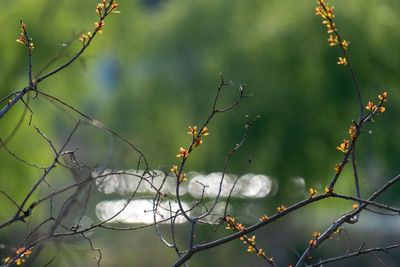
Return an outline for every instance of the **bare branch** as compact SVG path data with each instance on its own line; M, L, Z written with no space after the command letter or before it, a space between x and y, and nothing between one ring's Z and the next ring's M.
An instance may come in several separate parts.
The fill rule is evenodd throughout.
M364 254L372 254L372 252L383 252L388 253L390 249L391 250L397 248L399 248L400 245L396 244L397 245L394 245L382 248L382 247L371 248L369 249L361 250L361 248L355 252L350 253L346 253L345 255L340 256L324 260L321 260L317 263L311 265L307 265L307 267L313 267L322 266L323 264L340 261L346 259L354 257L357 257Z

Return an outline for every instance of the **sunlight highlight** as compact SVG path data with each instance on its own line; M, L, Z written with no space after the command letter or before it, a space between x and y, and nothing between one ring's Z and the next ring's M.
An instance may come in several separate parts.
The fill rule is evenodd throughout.
M106 200L101 202L96 205L96 214L98 219L103 221L104 220L110 223L142 223L149 224L154 223L153 205L152 200L138 199L140 200L133 200L126 206L126 200L122 199L120 200ZM164 223L170 223L169 217L170 219L171 214L175 215L179 208L177 203L161 202L163 203L159 203L155 218L157 222ZM177 216L174 223L181 223L185 222L185 218L182 216ZM189 208L187 204L182 203L184 209L186 210ZM190 216L190 211L186 213Z
M212 198L217 196L220 190L220 197L228 197L231 193L231 197L240 198L261 198L275 195L278 189L278 182L273 178L259 174L246 174L237 179L237 175L225 174L222 182L222 172L216 172L208 174L204 174L196 172L189 172L187 175L188 183L182 183L180 186L180 195L184 195L187 193L196 198L207 197ZM147 174L142 178L143 171L130 170L120 171L106 170L100 174L95 172L92 173L93 177L97 177L96 184L99 191L108 194L116 193L120 195L125 195L133 192L142 193L154 193L159 189L162 193L175 195L176 185L176 180L174 177L167 175L160 171L156 171L151 176Z

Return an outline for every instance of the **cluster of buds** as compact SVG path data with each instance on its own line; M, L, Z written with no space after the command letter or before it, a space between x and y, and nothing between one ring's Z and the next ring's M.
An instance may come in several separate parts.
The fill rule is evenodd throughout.
M180 175L180 182L187 181L189 180L186 178L186 174L184 173Z
M179 152L180 153L176 155L177 158L181 158L184 160L188 157L191 151L195 148L199 146L202 142L201 137L209 135L207 127L203 127L200 131L200 133L197 133L197 127L195 126L189 126L189 132L186 133L190 135L191 135L193 139L192 144L189 149L190 150L187 150L182 147L180 147ZM173 165L173 169L172 167L171 171L174 172L177 178L179 174L177 165ZM180 174L179 179L180 182L187 181L186 176L185 174Z
M16 253L18 256L19 257L15 260L15 264L18 265L20 265L26 261L25 259L28 258L31 253L32 253L30 249L25 249L23 246L16 251ZM4 259L4 263L8 263L12 260L10 259L12 258L8 257Z
M344 153L347 153L348 152L349 144L349 140L344 139L343 141L336 149Z
M88 32L87 35L82 34L80 38L78 39L81 40L83 45L85 45L87 39L90 39L92 36L91 32Z
M178 167L175 165L173 165L173 166L170 170L176 174L177 176L178 171Z
M248 252L256 252L258 256L265 256L265 252L263 252L262 248L257 249L256 246L255 239L255 235L254 235L250 238L245 235L241 237L240 236L240 240L242 240L244 245L248 243L249 245L247 249Z
M97 31L101 34L103 32L103 28L102 28L104 25L104 21L102 20L99 21L101 22L96 22L94 23L96 30Z
M273 258L267 258L262 248L257 248L255 240L255 234L251 237L246 236L248 235L244 235L240 237L240 239L243 243L244 244L248 244L247 252L254 252L258 255L256 256L261 256L265 258L268 262L273 263ZM240 232L241 231L245 230L245 228L242 224L238 223L235 223L235 218L229 217L225 217L225 220L227 224L226 229ZM261 220L265 220L269 218L267 216L263 216Z
M278 213L286 210L286 207L284 205L280 205L282 206L277 207L277 211Z
M96 22L94 23L95 27L95 31L97 31L101 34L103 32L104 20L102 19L106 18L104 17L111 13L115 13L119 14L121 12L116 10L114 10L118 7L119 3L118 5L114 0L111 0L107 5L107 0L102 0L102 2L97 4L96 11L99 15L99 22Z
M20 38L15 41L17 42L24 45L28 47L29 54L31 54L32 50L34 49L34 45L32 41L32 38L28 38L26 30L26 26L21 20L21 29Z
M340 146L339 146L335 148L345 154L346 152L347 154L350 145L350 141L346 139L344 139ZM348 132L351 139L352 140L354 140L356 137L357 133L357 129L355 126L351 125ZM344 167L344 165L349 161L347 160L344 164L340 163L337 163L335 168L334 169L337 174L340 174Z
M367 109L370 113L374 113L376 110L378 114L381 113L383 113L385 111L385 107L382 107L382 104L387 101L387 92L385 92L381 95L378 95L379 101L378 106L373 103L374 102L369 101L366 107L364 108Z
M187 134L192 135L192 136L194 139L197 133L196 131L197 129L197 127L195 126L192 127L192 126L187 127L189 128L189 132L187 132Z
M338 38L336 35L335 37L331 35L329 35L328 41L330 46L340 45L340 43Z
M333 191L333 187L328 187L330 188L326 187L325 188L325 193L327 194L331 194Z
M344 40L340 42L339 39L338 35L334 36L333 35L329 35L328 42L329 40L329 45L332 46L338 45L342 47L345 50L347 50L350 43L351 42L347 42L349 41ZM341 61L345 62L346 60L346 58L343 58L339 57L339 61L341 58Z
M321 234L319 232L315 232L313 233L314 239L310 240L309 244L311 245L309 246L313 246L316 245L316 241L320 236Z
M269 217L265 215L263 216L258 220L263 221L270 219L269 218Z
M356 127L352 125L351 125L349 129L349 134L352 140L354 140L354 139L356 136Z
M317 192L318 191L312 188L310 188L309 191L309 196L308 194L309 198L312 198Z
M344 39L341 43L342 48L345 50L347 50L350 43L351 42L349 42L345 40Z
M121 12L116 10L115 10L118 6L119 4L112 0L111 0L109 4L108 5L106 0L102 0L102 2L97 5L96 9L96 13L98 13L101 20L103 15L104 14L108 15L110 13L115 13L119 14Z
M246 229L241 223L235 223L235 218L233 218L228 216L224 218L227 223L226 229L231 230L242 231Z
M185 149L182 147L180 147L179 154L176 155L177 158L182 158L184 159L188 157L189 156L189 152Z
M312 246L316 245L317 244L317 240L321 235L321 233L319 232L315 232L313 233L314 239L309 240L309 245ZM335 234L336 234L340 232L340 229L338 228L332 233ZM334 238L330 235L328 235L328 238L330 239ZM354 205L353 206L354 208ZM358 208L358 205L357 206Z
M187 134L191 135L194 141L192 149L198 147L201 143L202 145L202 141L201 137L209 135L207 127L202 128L200 132L197 137L197 131L196 133L197 127L195 126L189 126L189 132L188 130Z
M339 57L339 59L337 63L338 65L342 65L341 64L345 66L349 65L348 64L347 59L348 58L344 57L345 58Z
M234 230L235 228L235 218L233 218L228 216L224 218L226 219L225 220L227 223L226 229L230 230Z
M177 177L178 175L178 167L175 165L172 165L174 166L170 169ZM178 180L181 182L189 180L186 178L186 174L184 173L180 175L180 179Z
M321 16L323 20L322 22L327 28L327 32L329 35L328 41L330 46L334 46L336 45L340 46L345 52L347 50L350 43L351 42L349 42L345 40L341 41L335 24L333 20L335 16L333 12L334 7L329 7L329 4L324 2L324 0L318 0L317 2L318 6L316 8L316 15ZM346 66L348 65L348 60L346 56L344 57L339 57L337 64L340 64Z
M382 103L387 101L386 97L387 99L387 92L385 92L381 95L378 95L379 100L379 104L384 104Z
M240 237L240 240L244 243L242 244L246 244L248 243L254 246L255 246L255 235L254 235L250 238L245 235L244 235Z
M375 110L376 112L377 106L372 103L374 102L369 101L366 107L364 108L366 109L371 113L373 113Z
M193 139L193 142L191 146L190 150L192 150L197 147L202 143L201 137L209 135L207 127L203 127L198 135L196 131L197 129L197 127L195 126L189 126L189 132L186 133L190 135L191 135ZM181 147L179 151L179 153L176 157L185 159L186 158L188 157L190 152L187 150Z
M340 146L339 146L335 148L345 154L346 152L347 154L350 145L350 141L346 139L344 139ZM353 140L356 138L356 127L352 125L351 125L348 132L352 141ZM335 168L334 169L337 174L340 174L344 166L348 161L346 161L345 164L339 163L337 163Z
M337 174L340 174L343 169L343 167L344 167L342 163L338 163L334 169Z
M345 139L344 139L340 146L339 146L335 148L343 153L347 153L349 148L350 142L349 140ZM356 138L356 127L352 125L351 125L348 132L352 141L353 140ZM344 166L342 163L339 163L338 165L337 163L335 169L336 173L340 173Z
M329 8L329 4L327 4L323 1L325 0L318 0L317 2L319 6L317 7L316 8L316 15L320 15L324 20L323 23L326 24L330 23L330 21L332 21L335 16L334 17L333 11L334 7Z
M105 16L106 16L111 13L120 13L119 11L115 10L118 6L120 4L118 4L113 0L112 0L108 3L107 4L107 0L102 0L102 2L97 4L96 11L99 15L99 20L98 22L94 22L95 29L94 33L99 32L100 34L103 32L104 20ZM86 44L86 40L90 39L92 36L91 32L88 32L87 35L84 34L83 33L79 39L82 43L84 45Z
M377 106L372 103L374 102L369 101L366 107L364 108L366 109L371 113L375 112L377 110ZM379 107L378 113L383 113L385 111L385 107Z

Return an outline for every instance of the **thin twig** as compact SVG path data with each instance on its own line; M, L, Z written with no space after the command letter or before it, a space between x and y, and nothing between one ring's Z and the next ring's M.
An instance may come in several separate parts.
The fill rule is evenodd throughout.
M307 267L314 267L321 266L324 264L339 261L350 258L360 256L358 255L366 254L370 254L373 252L383 252L388 253L390 249L391 250L400 247L400 245L396 244L391 246L385 247L384 248L380 247L373 248L362 250L360 249L355 252L351 253L347 253L344 255L328 259L324 260L321 260L317 263L311 265L307 265Z
M320 244L329 239L332 233L333 233L342 225L347 222L352 222L352 218L359 213L370 204L365 202L358 207L352 211L344 215L330 226L320 237L316 239L314 244L309 246L305 251L297 263L295 267L299 267L303 266L307 258L311 255L314 250L318 248ZM385 184L378 190L371 195L366 201L372 201L380 195L388 188L400 180L400 174L389 181Z

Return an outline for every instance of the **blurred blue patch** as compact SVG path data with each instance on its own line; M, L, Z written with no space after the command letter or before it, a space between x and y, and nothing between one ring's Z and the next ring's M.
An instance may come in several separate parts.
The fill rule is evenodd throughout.
M160 0L143 0L141 1L143 5L144 6L148 8L155 8L160 4Z
M99 86L102 92L103 93L107 95L111 93L117 86L118 81L120 77L119 78L120 68L118 62L114 57L110 55L107 55L102 58L99 61L96 68L97 78L96 80L99 82Z

